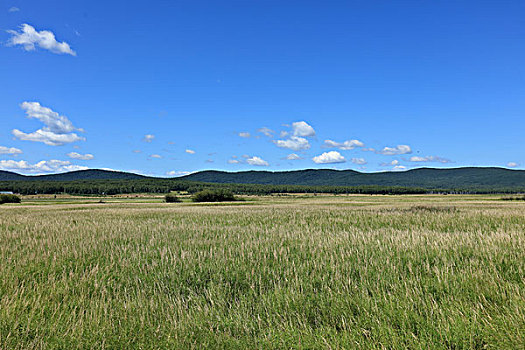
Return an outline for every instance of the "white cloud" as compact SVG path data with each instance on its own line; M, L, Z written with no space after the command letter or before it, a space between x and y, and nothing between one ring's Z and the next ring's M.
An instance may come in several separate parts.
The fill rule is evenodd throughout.
M303 121L298 121L300 122L296 122L292 123L292 128L294 137L295 136L304 137L315 136L315 131L312 126Z
M37 163L33 164L23 160L19 161L9 160L0 160L0 170L17 171L28 173L46 173L63 172L89 169L84 166L75 165L68 161L54 160L43 160Z
M186 149L185 152L189 154L195 154L196 152L195 151L190 149Z
M20 27L20 31L8 30L7 32L12 35L8 42L9 46L21 45L27 51L31 51L35 50L35 46L39 46L40 48L45 49L57 54L68 54L76 57L76 52L72 50L68 43L64 42L59 42L55 39L55 35L50 31L44 30L39 32L35 28L28 24L22 24Z
M307 139L300 137L292 136L290 139L286 140L277 140L273 142L280 148L285 148L293 150L293 151L306 150L310 148L310 145Z
M273 135L274 131L266 127L261 127L263 128L259 128L257 131L264 134L265 136L269 137L273 137Z
M259 157L255 156L252 157L248 158L247 157L246 161L248 164L258 166L269 166L269 163Z
M312 158L313 161L318 164L322 164L341 163L346 162L345 158L338 152L336 151L331 151L329 152L325 152L322 154L318 156Z
M67 154L67 156L74 159L85 160L90 160L94 159L94 156L91 154L85 154L83 155L76 152L71 152Z
M290 135L289 134L287 131L286 131L280 131L280 138L284 138Z
M161 155L157 154L151 154L150 157L152 158L161 159L162 157Z
M175 177L182 176L190 174L190 172L186 171L176 171L172 170L167 172L166 175Z
M13 129L12 133L15 137L21 140L37 142L41 142L51 146L60 146L69 143L80 141L85 141L85 138L81 137L74 133L66 134L58 134L40 129L32 133L25 133L17 129Z
M394 166L393 170L397 171L398 170L405 170L406 168L406 167L401 165L397 165L395 166Z
M146 134L145 136L144 134L143 141L149 143L150 143L155 139L155 135L151 134Z
M518 163L514 162L509 162L508 164L507 162L507 167L512 167L510 168L518 167L519 165Z
M385 163L386 162L380 163L380 166L386 167L387 166L394 166L399 165L399 161L397 160L392 160L391 162Z
M324 145L325 147L338 148L342 150L351 150L356 148L357 147L364 147L364 143L358 140L349 140L345 141L342 143L336 142L332 140L325 140Z
M424 157L418 156L412 156L409 160L412 162L432 162L447 163L451 163L452 161L448 159L436 156L428 156Z
M138 154L138 153L142 153L142 151L140 150L134 150L131 152Z
M84 130L80 128L76 128L68 118L60 115L49 108L41 106L39 102L23 102L20 106L25 112L28 118L33 118L38 120L45 125L43 128L39 129L32 133L25 133L17 129L12 130L12 134L18 139L37 142L42 142L48 145L57 146L78 141L85 141L85 138L79 136L72 131L78 131L83 132Z
M238 135L239 136L243 138L249 138L251 136L249 132L239 132Z
M10 7L8 11L9 12L11 13L20 11L21 10L17 7L13 7L15 6L11 7Z
M300 156L294 153L290 154L285 158L288 160L296 160L303 159Z
M240 162L239 160L235 159L229 159L228 162L230 164L239 164Z
M360 165L364 165L368 163L367 162L364 158L353 158L351 159L352 163Z
M15 155L24 153L19 149L18 148L10 147L0 146L0 154L4 154Z
M408 154L412 153L412 150L410 146L406 145L398 145L398 146L391 148L393 147L385 147L381 150L380 151L376 151L376 153L384 155L395 155Z

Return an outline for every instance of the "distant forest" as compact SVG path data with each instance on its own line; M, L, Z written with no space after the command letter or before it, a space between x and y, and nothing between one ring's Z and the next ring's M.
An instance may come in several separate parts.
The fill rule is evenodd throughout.
M350 194L417 194L440 193L466 193L479 194L502 193L524 193L525 189L521 190L514 188L476 188L464 189L459 188L447 189L428 189L417 187L387 186L319 186L285 185L241 184L227 184L196 182L173 179L151 179L125 180L87 180L65 181L0 181L0 191L10 191L24 195L37 194L59 194L63 193L79 195L108 195L138 193L168 193L174 191L187 192L191 194L206 189L227 189L236 194L255 195L264 195L282 193L313 193Z
M215 171L204 171L177 178L164 178L148 177L137 174L95 169L76 171L66 173L34 176L28 176L0 170L0 191L10 191L22 194L54 194L63 193L87 195L108 195L132 193L167 193L173 191L182 191L193 193L206 189L226 189L238 194L258 194L262 195L278 193L389 194L460 193L484 194L495 193L512 194L525 192L525 171L499 168L474 168L439 169L423 168L400 172L362 173L350 170L309 169L305 170L276 172L262 171L231 172Z

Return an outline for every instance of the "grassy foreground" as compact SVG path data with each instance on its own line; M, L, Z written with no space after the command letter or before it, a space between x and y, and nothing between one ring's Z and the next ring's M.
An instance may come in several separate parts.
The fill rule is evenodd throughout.
M96 348L147 349L184 348L281 348L510 349L524 348L525 340L525 202L500 200L496 197L452 196L351 196L298 198L268 198L231 205L144 203L112 203L29 205L2 205L0 209L0 349Z

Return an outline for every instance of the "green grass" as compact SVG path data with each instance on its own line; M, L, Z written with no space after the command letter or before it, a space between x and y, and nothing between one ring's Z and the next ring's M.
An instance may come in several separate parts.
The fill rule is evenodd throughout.
M207 348L281 348L508 349L523 348L525 339L525 202L504 201L488 196L321 196L310 198L260 198L247 205L198 205L187 203L125 203L49 205L44 206L4 205L0 212L0 349L55 348L120 348L124 349Z

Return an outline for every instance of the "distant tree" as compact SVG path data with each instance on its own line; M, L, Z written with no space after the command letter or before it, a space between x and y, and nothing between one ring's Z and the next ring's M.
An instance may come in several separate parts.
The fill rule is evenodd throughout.
M9 203L20 203L21 201L20 197L16 196L18 195L10 194L1 194L0 197L0 204Z
M170 203L182 202L182 200L176 195L172 193L169 193L165 195L165 202Z
M216 202L231 201L235 201L236 199L234 195L231 191L224 189L216 189L214 190L208 189L195 193L192 197L193 202Z

